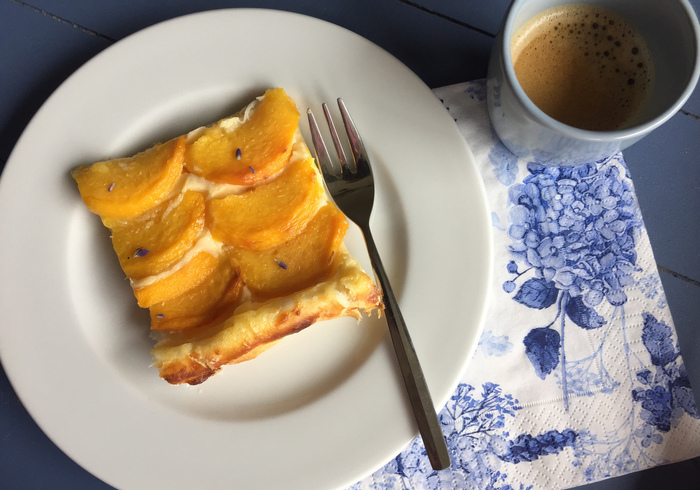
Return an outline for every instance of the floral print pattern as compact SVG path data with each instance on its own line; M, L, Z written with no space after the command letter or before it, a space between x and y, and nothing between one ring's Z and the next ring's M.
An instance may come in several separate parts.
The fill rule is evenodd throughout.
M565 328L571 325L585 329L598 329L608 322L594 309L604 301L618 307L628 302L624 288L635 283L634 273L638 271L636 245L641 226L630 181L622 176L620 168L609 160L570 167L555 167L528 163L529 174L521 183L510 186L508 191L510 227L507 232L512 241L508 251L514 258L505 267L514 276L502 285L505 292L515 292L516 282L522 281L512 299L525 306L540 310L555 306L555 316L549 324L531 329L524 339L526 354L538 375L542 380L560 365L563 395L567 405L570 392L566 370L564 341Z

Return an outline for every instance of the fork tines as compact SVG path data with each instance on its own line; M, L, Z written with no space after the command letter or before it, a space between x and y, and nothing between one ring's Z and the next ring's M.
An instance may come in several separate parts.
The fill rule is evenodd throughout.
M372 173L365 148L354 123L342 99L338 97L337 101L346 131L351 152L353 157L354 167L349 164L344 151L327 105L323 102L322 106L329 129L338 158L339 170L334 166L311 109L307 110L312 140L319 166L324 174L324 179L328 178L327 172L336 179L338 175L357 173L363 175Z

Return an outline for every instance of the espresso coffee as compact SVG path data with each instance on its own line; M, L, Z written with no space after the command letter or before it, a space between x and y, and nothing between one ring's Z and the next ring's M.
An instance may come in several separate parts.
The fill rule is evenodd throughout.
M652 94L654 83L654 66L646 41L624 18L609 10L589 5L566 5L547 10L529 20L512 38L511 51L515 73L519 83L529 98L545 113L563 123L582 129L601 131L615 130L632 126L638 122Z

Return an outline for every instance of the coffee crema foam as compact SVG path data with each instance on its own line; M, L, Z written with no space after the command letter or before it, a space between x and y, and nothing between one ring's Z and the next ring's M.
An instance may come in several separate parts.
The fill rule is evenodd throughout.
M602 131L621 129L638 123L652 94L655 76L653 62L646 40L620 15L603 8L586 5L567 5L546 10L528 21L512 38L511 52L516 76L527 96L545 113L563 123L582 129Z

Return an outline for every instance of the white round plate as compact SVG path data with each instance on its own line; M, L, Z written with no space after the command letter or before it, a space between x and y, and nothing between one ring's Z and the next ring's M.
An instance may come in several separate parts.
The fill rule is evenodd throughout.
M485 306L491 259L491 238L482 184L468 147L446 110L417 76L389 54L357 35L332 24L296 14L264 10L223 10L190 15L150 27L110 47L73 74L49 99L27 127L11 155L0 184L0 271L0 355L14 388L36 422L63 451L94 475L119 488L334 488L352 484L393 458L417 433L383 321L342 319L315 325L287 339L256 360L227 368L200 386L172 386L161 380L151 363L148 315L138 308L112 250L107 229L83 205L69 171L76 166L111 157L125 156L234 112L270 87L281 86L296 100L301 113L342 96L353 115L370 154L378 185L372 226L387 269L395 287L436 405L441 408L455 389L477 342ZM351 228L347 240L350 249L370 271L360 233ZM304 115L300 125L308 139L308 126Z

